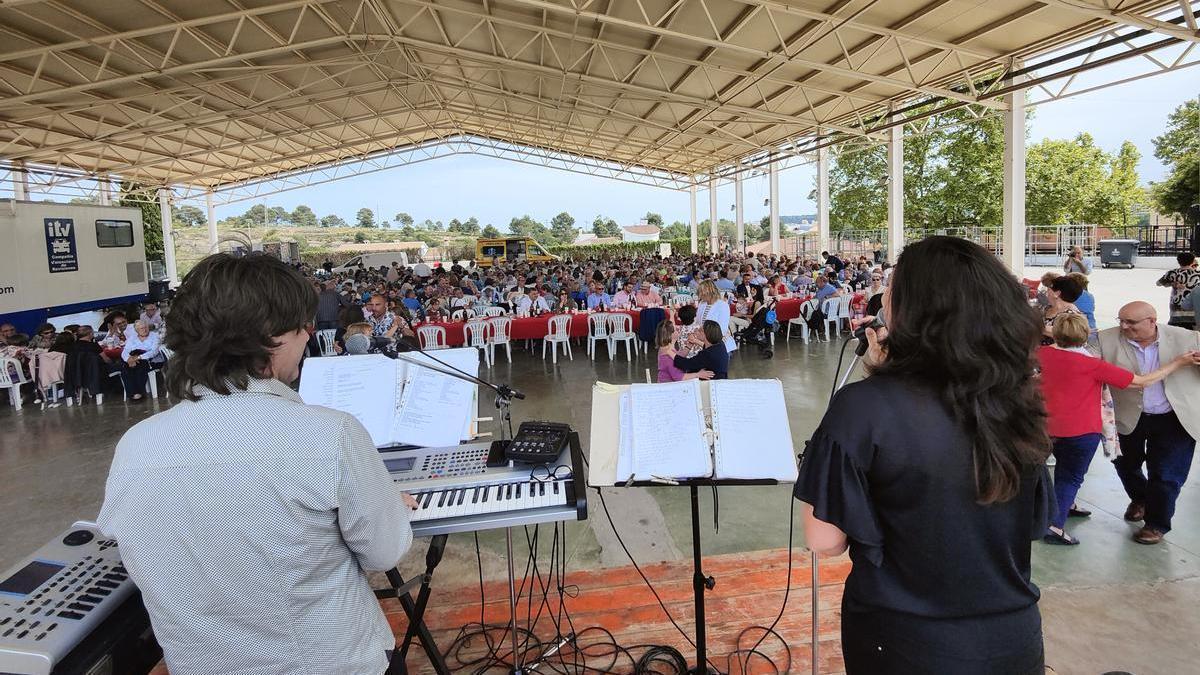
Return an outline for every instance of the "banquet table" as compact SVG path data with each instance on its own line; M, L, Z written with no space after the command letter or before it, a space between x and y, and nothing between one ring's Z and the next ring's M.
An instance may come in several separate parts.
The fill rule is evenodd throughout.
M542 314L537 316L527 317L512 317L510 340L515 341L520 340L543 339L548 334L550 319L558 314ZM447 322L425 322L413 324L417 327L431 325L443 327L446 332L447 344L452 347L464 345L465 339L464 329L466 321L449 321ZM588 318L592 313L571 314L572 319L569 328L570 337L579 338L589 335ZM640 324L640 312L629 310L614 310L606 313L612 314L623 313L632 317L632 330L636 333Z
M806 295L804 296L796 296L780 299L776 305L776 314L778 322L783 324L792 319L800 316L800 309L803 304L814 296ZM852 296L851 304L852 308L859 309L865 307L865 293L859 292Z

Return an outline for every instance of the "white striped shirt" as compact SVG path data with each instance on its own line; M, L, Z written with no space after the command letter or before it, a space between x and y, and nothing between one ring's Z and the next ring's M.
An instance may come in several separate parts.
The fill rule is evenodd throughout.
M369 585L365 571L391 569L412 543L409 513L364 427L349 414L304 404L297 394L277 380L251 380L247 389L224 397L198 386L199 402L185 401L132 427L118 443L98 521L105 535L117 539L125 566L141 591L171 675L234 673L245 675L380 674L386 669L385 650L394 647L394 637Z

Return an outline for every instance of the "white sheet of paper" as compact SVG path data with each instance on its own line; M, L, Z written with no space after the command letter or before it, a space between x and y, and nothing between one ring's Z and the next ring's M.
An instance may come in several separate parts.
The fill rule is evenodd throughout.
M649 480L653 477L689 478L710 476L712 472L712 458L704 433L701 393L696 379L672 383L630 385L630 392L633 469L638 480Z
M404 363L405 378L402 396L397 409L392 431L393 442L428 447L440 447L457 445L463 440L462 436L475 414L475 385L441 373L409 363ZM478 352L473 348L437 350L434 357L472 375L478 374ZM438 368L447 369L421 353L409 352L404 357L428 363Z
M633 474L632 427L631 395L629 391L620 393L619 406L619 445L616 472L616 483L623 483Z
M717 435L714 451L714 477L718 479L773 479L782 482L795 482L798 474L796 460L781 383L774 379L733 379L710 381L709 393L714 429Z
M356 355L348 356L309 358L305 361L298 393L306 404L323 406L352 414L366 428L376 446L381 447L390 444L395 401L398 394L395 363L384 355Z

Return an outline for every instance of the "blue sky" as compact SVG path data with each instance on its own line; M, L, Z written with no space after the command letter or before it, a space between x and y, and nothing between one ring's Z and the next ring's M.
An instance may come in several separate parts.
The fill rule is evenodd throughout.
M527 213L544 223L563 210L576 217L576 225L588 227L598 213L630 225L649 211L661 213L666 221L688 221L688 193L626 183L481 156L455 156L267 197L267 205L291 208L306 203L320 216L335 213L351 223L358 208L366 206L387 219L404 210L418 221L477 217L482 224L493 224L503 230L511 218ZM1085 95L1038 106L1030 126L1030 144L1045 138L1070 138L1083 131L1093 134L1099 146L1113 152L1126 139L1135 143L1143 155L1138 169L1143 182L1162 179L1164 168L1153 156L1152 138L1163 130L1169 113L1200 90L1200 66L1112 87ZM782 214L815 213L815 206L807 197L812 188L814 169L808 164L780 172L781 210ZM766 214L767 181L765 176L749 179L743 184L747 220L757 220ZM1096 74L1084 74L1075 89L1085 88L1089 82L1118 80L1133 74L1140 66L1117 64ZM718 188L718 216L732 218L733 187ZM218 219L243 213L252 203L242 202L217 208ZM698 218L708 218L708 195L703 190L698 193Z

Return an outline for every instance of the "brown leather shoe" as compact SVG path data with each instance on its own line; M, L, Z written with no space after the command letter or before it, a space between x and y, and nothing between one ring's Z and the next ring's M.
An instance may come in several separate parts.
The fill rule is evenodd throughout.
M1140 544L1151 545L1157 544L1161 542L1165 536L1165 532L1159 530L1148 526L1145 526L1132 536L1134 541Z
M1145 505L1137 502L1131 502L1124 513L1124 520L1131 522L1136 522L1144 520L1145 510Z

